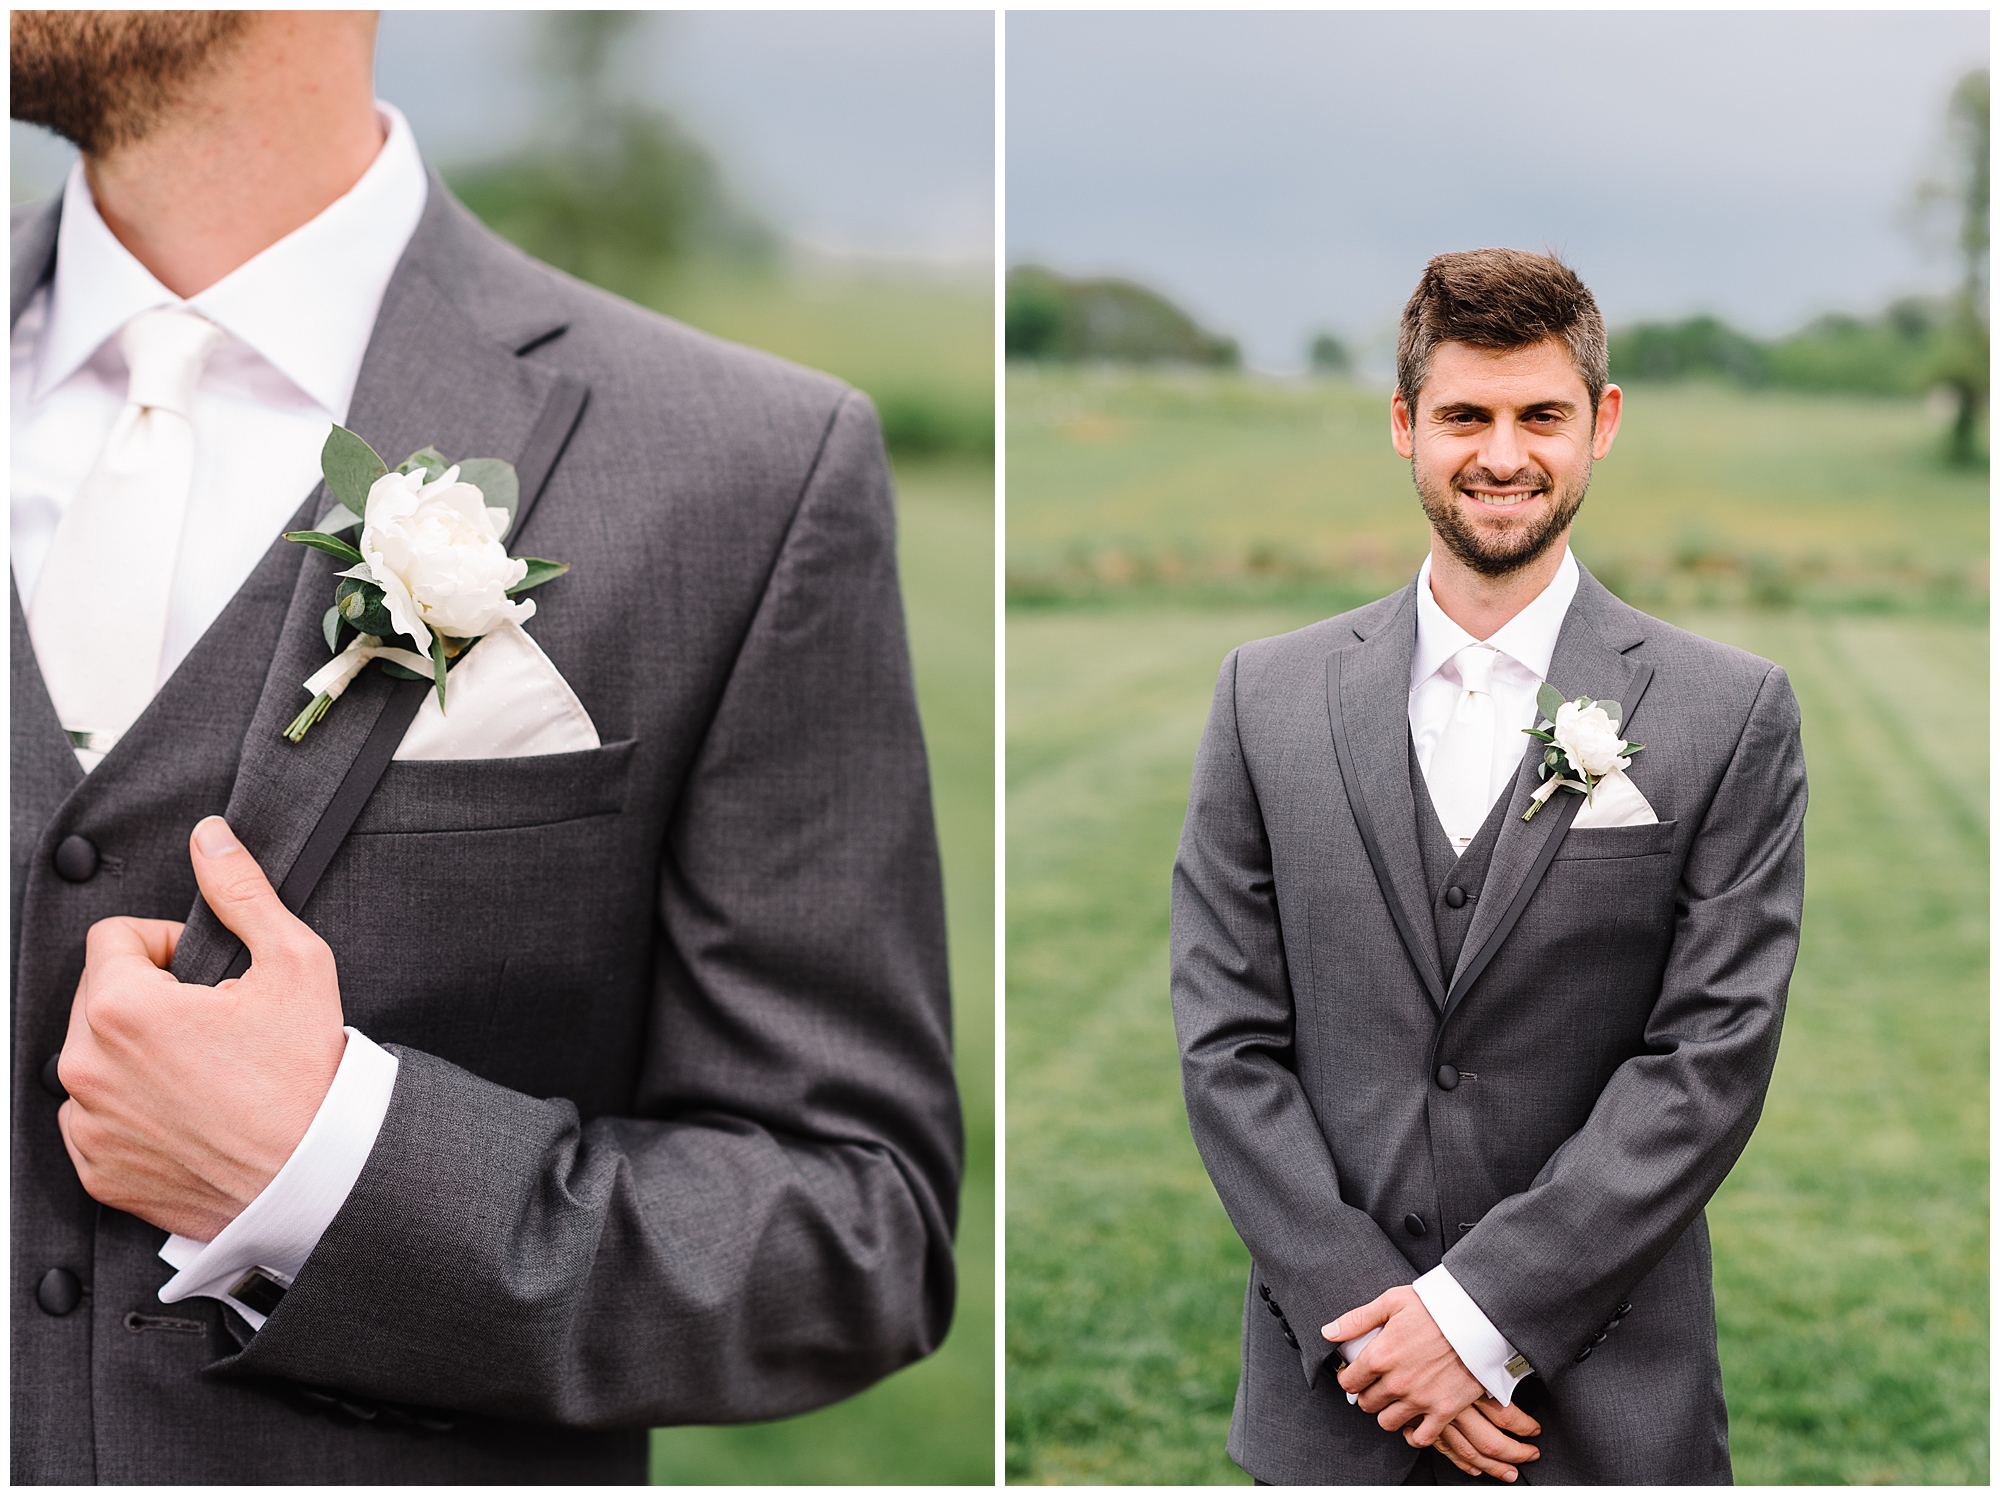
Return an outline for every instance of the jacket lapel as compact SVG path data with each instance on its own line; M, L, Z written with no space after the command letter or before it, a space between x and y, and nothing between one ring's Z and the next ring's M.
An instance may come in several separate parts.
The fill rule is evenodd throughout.
M385 293L346 422L391 463L427 444L454 456L498 456L517 462L551 401L571 398L574 382L518 356L517 349L549 341L566 323L546 295L526 296L534 281L512 275L511 252L491 239L449 195L434 174L425 214ZM274 886L281 886L364 745L397 684L377 670L367 670L298 745L283 739L281 731L307 702L300 684L329 657L321 628L341 564L320 552L301 547L296 581L242 755L226 814L240 841L256 855ZM213 983L225 973L240 944L198 900L176 953L174 972L184 981ZM322 485L314 494L314 515L331 505ZM509 550L518 549L519 530L509 536Z
M1582 805L1582 796L1560 790L1530 822L1522 819L1540 782L1535 773L1538 756L1532 752L1524 753L1476 909L1445 1002L1445 1017L1454 1011L1520 917ZM1653 667L1627 654L1644 639L1641 616L1614 597L1580 567L1579 584L1552 653L1548 681L1567 697L1582 695L1620 702L1629 724L1649 683Z
M1390 913L1435 1008L1443 1008L1445 991L1435 928L1417 839L1414 793L1409 774L1409 675L1415 650L1416 604L1413 583L1385 623L1352 648L1328 656L1327 667L1329 718L1338 761L1356 823Z

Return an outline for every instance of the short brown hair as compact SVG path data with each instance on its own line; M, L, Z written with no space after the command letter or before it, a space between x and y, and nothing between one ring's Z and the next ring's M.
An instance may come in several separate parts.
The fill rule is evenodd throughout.
M1535 254L1504 247L1441 254L1431 259L1402 314L1397 357L1397 386L1413 416L1437 346L1448 341L1499 351L1519 349L1556 337L1564 342L1587 389L1593 417L1608 380L1608 354L1603 320L1592 294L1575 273L1552 254Z

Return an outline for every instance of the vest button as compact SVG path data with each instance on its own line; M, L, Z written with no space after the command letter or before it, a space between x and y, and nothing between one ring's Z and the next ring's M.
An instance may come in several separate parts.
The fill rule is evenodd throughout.
M1452 909L1463 908L1468 898L1463 888L1456 886L1449 887L1444 895L1445 903Z
M99 854L95 844L82 835L72 834L64 839L54 851L54 868L62 878L72 883L81 883L90 879L98 868Z
M62 1268L51 1268L40 1280L36 1292L37 1305L47 1314L58 1317L66 1315L75 1309L80 1301L82 1293L80 1282L74 1274Z
M60 1100L68 1100L68 1094L60 1079L58 1068L61 1053L60 1049L48 1057L40 1071L40 1082L47 1092Z
M1440 1089L1450 1091L1456 1088L1460 1080L1460 1076L1455 1067L1449 1064L1439 1065L1435 1075L1436 1083Z
M1421 1237L1425 1234L1426 1224L1423 1218L1418 1214L1411 1212L1404 1217L1403 1224L1407 1233L1414 1237Z

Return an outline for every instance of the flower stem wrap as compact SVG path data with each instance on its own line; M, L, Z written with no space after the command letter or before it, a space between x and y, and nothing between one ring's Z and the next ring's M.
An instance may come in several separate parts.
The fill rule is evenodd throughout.
M284 736L295 743L301 741L306 732L344 692L367 664L374 659L387 659L428 679L434 678L432 663L428 658L408 649L384 645L378 636L364 634L357 637L344 650L302 683L304 689L314 693L312 702L286 729Z

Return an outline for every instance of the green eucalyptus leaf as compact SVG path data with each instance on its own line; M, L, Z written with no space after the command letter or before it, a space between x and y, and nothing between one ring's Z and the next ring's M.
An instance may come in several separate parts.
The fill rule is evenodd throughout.
M513 596L567 573L571 568L571 563L561 563L530 557L521 557L527 562L528 570L523 579L506 590L508 596Z
M342 503L337 505L323 517L316 528L323 533L336 534L363 524L363 516Z
M446 681L448 667L443 636L433 629L431 641L430 655L434 673L433 678L441 713L445 709Z
M433 481L451 465L434 447L427 446L413 453L400 464L397 471L406 474L421 470L425 473L425 482Z
M338 502L356 513L364 512L367 494L373 483L388 472L387 465L362 438L346 428L334 425L321 452L322 471L329 490Z
M396 662L385 659L377 659L376 663L384 673L398 679L425 680L424 676Z
M365 563L361 552L350 544L331 535L316 531L289 532L284 536L287 540L306 545L351 563Z
M472 458L460 463L459 480L478 487L488 507L501 508L507 512L508 520L501 533L502 540L511 531L518 507L519 495L518 476L512 464L497 458Z
M329 607L323 618L322 628L330 653L339 653L338 637L342 619L339 606Z
M1603 709L1614 726L1622 723L1624 713L1621 704L1615 701L1607 700L1599 700L1594 704Z
M1537 708L1543 717L1553 722L1560 707L1566 699L1551 685L1545 682L1540 687L1537 694Z

